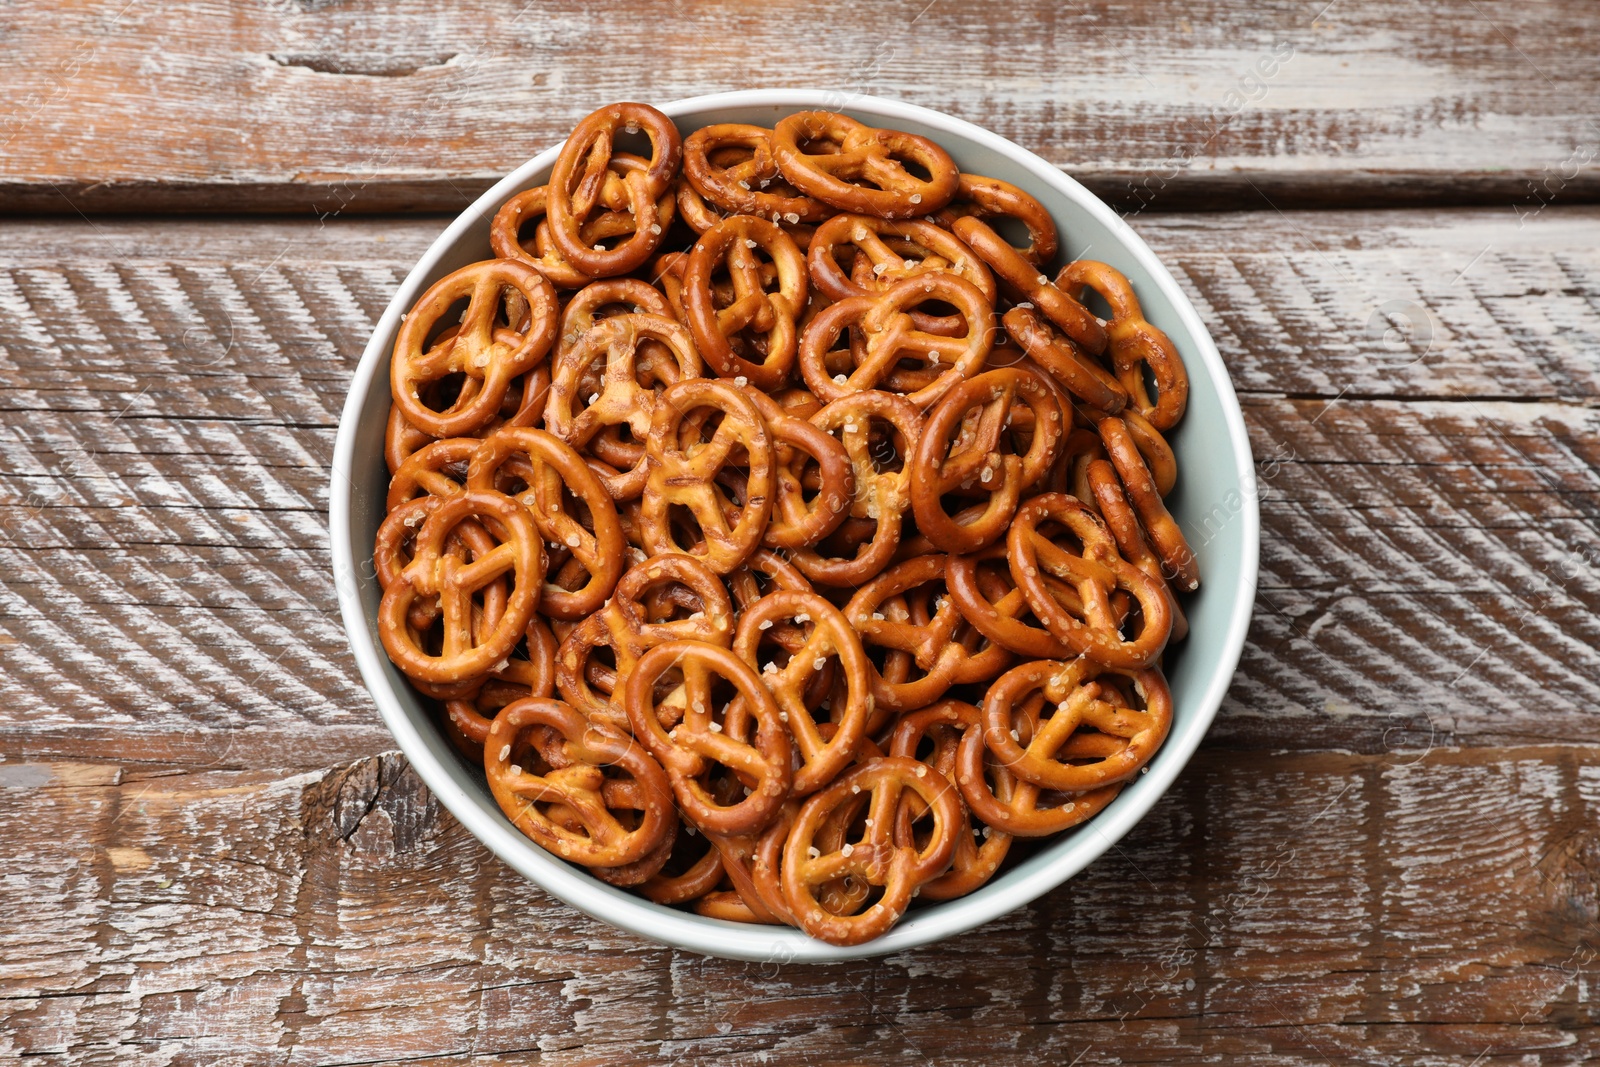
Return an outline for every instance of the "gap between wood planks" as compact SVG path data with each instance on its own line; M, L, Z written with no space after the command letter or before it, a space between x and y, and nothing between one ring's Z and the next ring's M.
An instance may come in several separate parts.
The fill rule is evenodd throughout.
M858 93L902 99L960 116L1036 151L1120 206L1153 211L1329 205L1520 204L1526 211L1600 196L1600 124L1589 105L1600 92L1593 59L1600 21L1587 0L1559 0L1516 7L1409 0L1277 0L1245 6L1207 1L1182 7L1019 0L996 19L984 6L922 0L875 4L775 0L760 7L639 0L601 12L587 4L466 1L443 8L403 5L384 11L316 2L222 10L201 0L116 4L14 5L7 15L8 62L0 78L0 205L18 211L375 211L458 208L503 173L564 137L581 115L613 99L668 100L754 85L824 89L845 109Z

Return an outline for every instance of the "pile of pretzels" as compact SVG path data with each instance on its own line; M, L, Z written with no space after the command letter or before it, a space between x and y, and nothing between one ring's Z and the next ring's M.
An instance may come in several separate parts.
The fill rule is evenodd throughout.
M1145 320L1128 280L1104 262L1071 261L1050 278L1059 235L1045 207L1007 182L963 173L936 142L820 110L789 115L772 128L718 123L683 137L668 116L645 104L617 103L585 117L565 144L545 185L511 197L492 220L492 255L438 280L404 316L393 351L386 457L392 477L375 549L381 640L520 831L552 853L654 901L733 921L790 924L827 943L857 945L889 931L916 898L946 901L984 885L1020 840L1052 835L1092 818L1151 760L1169 732L1173 705L1159 659L1187 627L1176 596L1199 586L1195 558L1164 502L1178 474L1165 434L1184 414L1188 377L1170 338Z

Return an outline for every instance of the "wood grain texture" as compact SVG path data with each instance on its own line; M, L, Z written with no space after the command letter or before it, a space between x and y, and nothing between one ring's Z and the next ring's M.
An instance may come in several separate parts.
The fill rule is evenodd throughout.
M611 99L665 100L756 85L884 95L934 107L992 128L1061 166L1128 210L1323 204L1484 203L1524 212L1600 193L1600 76L1592 60L1600 46L1600 10L1584 0L1535 0L1511 8L1468 0L1277 0L1256 4L1026 1L1001 7L946 1L713 3L637 0L621 7L536 0L479 0L449 5L400 0L376 7L308 0L236 7L199 0L70 2L0 8L7 60L0 73L0 209L333 212L456 208L525 158L560 140L580 116Z
M1497 745L1600 740L1600 331L1600 209L1555 209L1521 229L1493 211L1145 217L1140 225L1209 321L1242 395L1264 501L1263 567L1256 616L1241 668L1208 745L1408 752L1430 745ZM434 220L93 224L81 222L10 223L0 260L0 668L0 749L17 758L142 760L193 767L318 769L386 747L387 736L354 672L336 610L326 545L327 468L347 376L387 296L440 224ZM1397 299L1431 323L1431 341L1400 344L1376 310ZM1202 541L1213 517L1191 517L1191 535Z
M550 1063L996 1063L1325 1065L1344 1064L1588 1063L1600 1055L1595 989L1600 977L1600 757L1593 748L1540 747L1392 755L1203 753L1134 833L1065 887L985 928L932 948L834 967L733 963L673 952L622 934L550 899L498 862L441 808L395 753L288 777L255 770L162 772L111 762L0 763L0 832L9 845L0 909L32 920L0 925L0 1058L74 1064Z

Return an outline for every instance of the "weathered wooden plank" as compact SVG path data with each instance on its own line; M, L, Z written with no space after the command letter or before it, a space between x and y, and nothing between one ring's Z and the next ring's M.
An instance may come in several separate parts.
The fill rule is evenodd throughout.
M1349 215L1145 216L1139 223L1210 321L1244 399L1264 503L1263 573L1254 632L1210 744L1259 747L1320 745L1374 752L1599 738L1600 623L1600 356L1600 209L1555 210L1521 228L1492 211ZM0 247L0 602L0 745L16 758L120 758L216 767L323 765L373 752L388 742L345 652L326 555L327 466L347 374L388 294L439 223L387 220L330 223L12 223ZM1394 351L1368 323L1388 299L1406 299L1433 327L1429 343Z
M124 210L329 212L456 208L522 160L562 138L579 116L614 98L659 101L755 84L830 89L842 105L859 92L905 99L971 119L1045 155L1129 210L1323 203L1489 203L1526 212L1600 192L1600 133L1592 105L1600 87L1591 59L1600 40L1600 14L1583 0L1545 0L1509 10L1472 1L1276 0L1243 8L1219 0L1173 5L1013 3L999 16L984 6L924 0L865 6L843 2L691 5L645 0L602 12L587 4L482 0L446 6L403 0L382 8L316 3L221 7L198 0L9 6L0 18L9 61L0 72L0 208L59 212Z
M1600 759L1593 749L1549 747L1356 756L1202 753L1172 792L1116 850L1052 895L971 935L888 959L824 967L718 961L673 952L613 931L548 898L497 862L439 807L402 759L392 754L285 778L259 771L148 773L118 763L0 763L0 830L10 846L0 905L32 920L0 926L0 1056L45 1055L60 1063L463 1062L491 1056L507 1062L998 1062L1320 1064L1587 1063L1600 1053L1593 988L1599 979Z

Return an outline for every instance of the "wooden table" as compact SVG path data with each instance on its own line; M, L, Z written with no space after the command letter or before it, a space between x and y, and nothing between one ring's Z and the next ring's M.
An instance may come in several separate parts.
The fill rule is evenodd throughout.
M1202 3L710 3L334 3L111 0L0 8L0 323L0 1060L72 1063L887 1063L1578 1064L1600 1052L1600 206L1600 9L1582 0ZM833 968L728 963L670 951L587 920L507 871L440 809L393 746L355 672L336 613L326 531L329 456L348 377L381 307L449 213L599 104L753 85L804 85L897 97L951 111L1032 147L1118 204L1178 277L1214 333L1240 394L1259 465L1264 525L1260 600L1237 680L1206 744L1170 795L1107 857L1033 906L937 947Z

